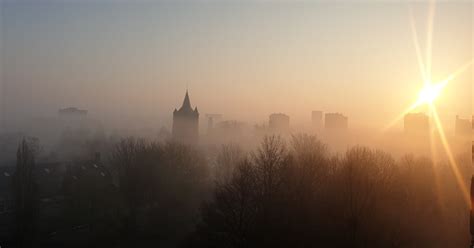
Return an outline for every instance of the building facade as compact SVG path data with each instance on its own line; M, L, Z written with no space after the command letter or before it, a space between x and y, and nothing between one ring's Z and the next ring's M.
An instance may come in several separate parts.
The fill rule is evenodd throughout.
M471 135L472 131L472 124L470 120L468 119L463 119L458 117L460 116L456 116L455 125L455 135L458 136L464 137L468 137Z
M290 128L290 118L288 115L281 113L274 113L269 116L269 127L272 131L281 132L289 132Z
M343 114L337 113L329 113L325 114L325 128L328 129L347 129L348 127L348 117L344 116Z
M193 145L198 143L199 135L199 113L197 107L193 109L191 106L189 95L187 90L185 96L182 106L179 110L175 109L173 113L173 117L172 136L174 141L185 144L189 144Z

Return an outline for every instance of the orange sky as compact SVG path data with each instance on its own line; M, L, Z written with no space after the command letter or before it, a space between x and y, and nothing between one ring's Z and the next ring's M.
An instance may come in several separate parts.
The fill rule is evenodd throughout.
M326 112L341 112L349 116L352 126L382 127L415 100L422 85L410 24L409 8L412 8L422 50L425 50L429 3L387 2L316 2L254 1L204 2L126 1L113 3L102 1L73 2L55 1L14 2L8 0L2 4L2 30L0 40L2 44L2 96L7 104L7 114L12 121L39 116L55 115L57 108L75 106L89 109L91 114L115 124L119 120L145 126L167 125L171 124L171 111L180 105L186 86L190 89L191 101L204 113L223 113L225 117L253 122L263 122L271 112L283 112L290 115L295 126L309 123L311 110L322 110ZM437 3L434 21L432 67L433 79L440 80L473 57L473 7L469 1ZM472 83L473 71L471 66L448 86L437 101L441 118L451 125L456 114L466 117L470 116L474 107Z

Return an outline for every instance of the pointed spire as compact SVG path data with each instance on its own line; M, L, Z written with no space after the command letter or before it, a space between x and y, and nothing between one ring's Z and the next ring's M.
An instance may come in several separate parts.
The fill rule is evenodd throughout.
M188 90L186 90L185 98L184 99L183 104L183 108L184 106L188 108L188 107L191 108L190 100L189 97Z
M186 92L184 100L181 108L179 109L182 110L192 110L192 109L189 97L188 90L186 90Z

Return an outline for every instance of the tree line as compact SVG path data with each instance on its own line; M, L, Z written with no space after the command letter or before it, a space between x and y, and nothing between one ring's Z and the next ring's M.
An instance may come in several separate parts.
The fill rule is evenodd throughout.
M85 245L90 247L354 247L466 247L469 243L468 223L469 207L465 202L457 180L467 185L469 166L468 158L460 157L458 164L466 177L461 179L457 178L448 164L435 164L430 160L409 155L397 160L388 153L363 147L352 147L342 154L334 154L313 135L294 135L288 142L277 136L265 137L254 151L235 144L223 145L215 156L194 147L179 144L153 142L132 138L123 139L115 143L106 156L101 173L93 173L81 164L69 166L64 174L60 191L62 196L59 206L59 216L55 220L43 218L37 191L39 186L34 177L35 151L25 140L18 147L16 172L13 178L15 201L15 232L11 238L10 247L81 247ZM38 229L40 222L47 222L54 226L46 230Z

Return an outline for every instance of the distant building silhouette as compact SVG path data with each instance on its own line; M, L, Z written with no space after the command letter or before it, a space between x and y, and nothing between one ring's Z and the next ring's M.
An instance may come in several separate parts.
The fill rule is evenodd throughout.
M197 144L199 136L199 112L196 106L193 111L187 90L185 96L182 106L179 110L175 109L173 113L173 119L172 136L174 141L185 144Z
M322 128L323 124L323 112L321 111L312 111L312 124L313 128L320 129Z
M59 125L61 125L61 130L72 129L76 130L80 128L83 129L92 127L90 121L88 118L88 110L81 109L74 107L67 107L69 108L58 109L59 122L60 120ZM43 124L44 127L51 126L51 123L48 121L45 123L41 121L37 120L37 125Z
M59 116L62 118L63 118L74 119L72 118L78 119L83 118L87 116L88 111L86 110L79 109L75 107L67 107L69 108L60 109L58 112Z
M228 140L230 142L239 138L242 136L245 123L235 120L225 120L227 121L222 121L216 124L212 134L216 135L224 140Z
M472 125L470 120L468 119L462 119L458 117L460 116L456 116L455 127L455 135L458 136L467 136L471 134L472 130Z
M224 120L218 121L214 118L212 127L208 126L208 130L205 137L200 140L200 144L208 145L213 146L221 144L238 143L244 140L247 136L249 130L247 124L243 122L236 120ZM217 119L221 119L221 116L218 116Z
M226 131L228 130L232 130L233 132L237 132L241 133L243 127L245 123L235 120L225 120L227 121L222 121L216 124L216 128L221 129Z
M404 130L406 134L419 134L428 133L430 127L429 122L429 118L426 114L422 113L410 113L405 115L404 120Z
M210 134L212 131L216 122L222 118L222 114L206 114L207 122L207 134Z
M340 113L328 113L326 114L325 115L325 128L330 129L347 129L348 127L348 117L345 116Z
M290 122L290 118L288 115L281 113L274 113L269 116L269 127L272 131L283 132L288 132L290 128L289 129Z

